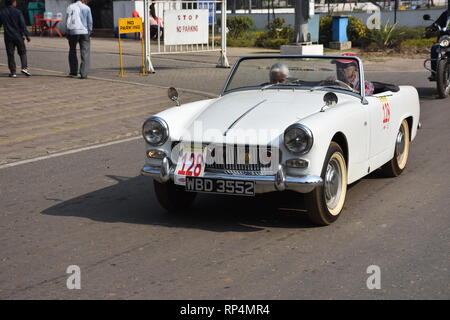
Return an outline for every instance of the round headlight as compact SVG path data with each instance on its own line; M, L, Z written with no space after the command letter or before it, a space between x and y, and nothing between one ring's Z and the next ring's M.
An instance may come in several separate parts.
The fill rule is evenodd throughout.
M304 154L310 151L313 144L313 137L312 133L309 128L303 125L299 124L293 124L286 129L284 133L284 143L287 149L291 152L295 154Z
M169 131L167 123L161 118L157 117L151 117L145 121L143 125L142 132L144 138L149 145L157 146L161 145L165 143L169 135Z
M440 38L439 43L441 47L448 47L450 44L450 36L446 35L444 35L444 36Z

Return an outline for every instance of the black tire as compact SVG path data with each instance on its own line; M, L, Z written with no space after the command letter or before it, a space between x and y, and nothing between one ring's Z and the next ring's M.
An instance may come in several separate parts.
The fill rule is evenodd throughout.
M408 121L406 119L402 121L397 137L395 150L393 158L387 163L380 168L384 176L389 177L397 177L402 173L406 166L408 160L410 147L410 134ZM399 135L402 135L403 143L399 141Z
M442 59L438 61L436 75L437 86L438 96L440 98L445 98L449 96L450 90L450 64L447 59Z
M336 142L331 142L330 146L326 155L321 174L324 184L313 191L305 195L305 201L311 223L322 226L328 225L337 220L344 206L347 189L347 167L344 154L340 146ZM339 177L340 182L336 188L336 196L335 200L331 201L330 194L331 185L335 184L335 177ZM339 170L332 171L329 167L330 165L333 169L335 166L339 166ZM336 175L330 174L336 171Z
M156 197L160 205L169 212L178 212L184 209L188 209L192 204L196 196L196 192L188 192L184 191L182 187L178 186L171 182L161 183L154 181L154 188Z

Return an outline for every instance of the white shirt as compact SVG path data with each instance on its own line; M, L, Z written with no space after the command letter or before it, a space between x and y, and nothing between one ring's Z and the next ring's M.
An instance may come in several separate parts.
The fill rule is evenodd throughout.
M78 1L68 6L66 13L66 24L69 35L79 35L88 34L92 33L93 21L90 7L84 4L80 1Z

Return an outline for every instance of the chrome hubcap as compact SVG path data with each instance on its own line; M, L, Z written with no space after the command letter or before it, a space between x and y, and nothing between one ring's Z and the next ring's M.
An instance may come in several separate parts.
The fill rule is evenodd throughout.
M326 202L329 209L334 209L337 205L339 201L342 187L342 178L341 169L338 161L333 158L328 164L325 176L324 186Z
M397 159L398 163L400 163L402 159L405 149L405 143L404 134L402 130L402 128L398 133L396 141L396 149Z

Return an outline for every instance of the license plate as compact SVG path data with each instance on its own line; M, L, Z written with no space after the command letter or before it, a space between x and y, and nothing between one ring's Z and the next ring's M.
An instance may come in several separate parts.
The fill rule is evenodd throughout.
M199 177L203 176L205 167L206 149L205 147L199 147L197 148L183 148L178 161L177 166L175 170L175 176L174 180L175 184L181 185L185 185L186 179L187 176Z
M185 187L186 191L199 192L211 193L224 194L239 195L244 196L255 196L255 181L247 181L216 179L209 178L197 177L186 176L186 180Z

